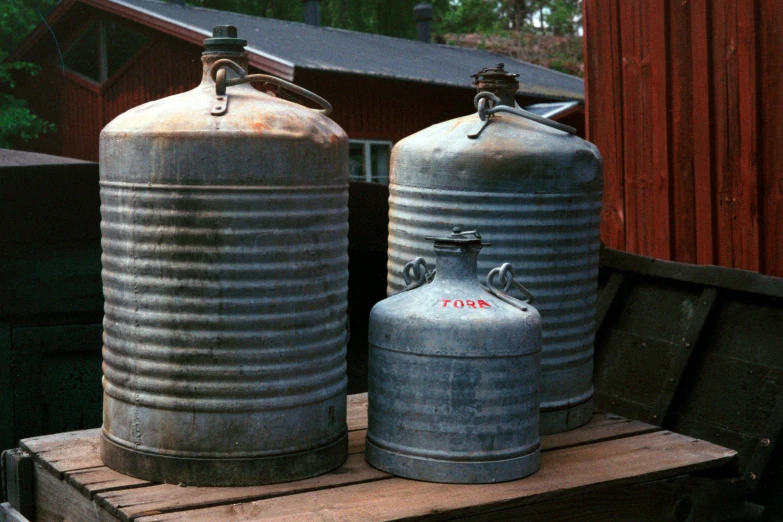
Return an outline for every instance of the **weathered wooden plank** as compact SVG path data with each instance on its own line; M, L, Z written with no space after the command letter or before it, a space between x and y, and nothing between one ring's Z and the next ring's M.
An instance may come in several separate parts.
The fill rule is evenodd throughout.
M578 429L556 434L541 436L541 451L550 451L585 444L591 444L624 437L633 436L661 430L660 428L641 422L631 420L612 414L596 412L589 423Z
M670 138L669 142L671 163L672 260L689 263L697 263L696 248L696 226L694 171L694 136L691 28L692 21L690 15L692 8L692 3L669 0L667 4L669 30L665 44L669 54L669 104L666 108L670 114Z
M367 411L368 397L366 392L358 394L349 395L347 401L347 422L349 430L367 429Z
M736 76L732 76L736 67L736 34L732 35L730 13L735 0L711 0L710 38L712 55L711 65L713 97L713 105L709 121L713 131L714 161L714 189L717 196L716 207L716 229L717 265L733 267L733 246L731 242L733 217L732 170L736 144L731 141L734 134L732 127L737 121L734 112L736 108Z
M760 96L758 102L759 128L757 135L759 142L759 187L762 216L761 234L763 247L762 252L762 272L773 276L783 277L783 195L783 172L780 168L783 162L783 105L780 101L780 94L783 90L783 55L780 51L780 43L783 39L783 11L778 0L760 0L756 3L759 14L755 28L759 46L757 69Z
M649 197L645 199L646 208L645 223L645 236L650 243L645 253L661 259L671 259L671 219L669 147L669 118L670 120L668 77L668 61L671 42L668 34L667 3L660 0L647 0L647 23L649 27L649 40L647 44L649 48L650 90L650 108L651 160L649 178Z
M610 248L603 248L601 254L600 263L604 267L661 278L667 278L676 281L690 282L706 286L710 286L775 297L783 297L783 278L763 275L755 272L716 266L700 266L655 259L648 257L633 255Z
M600 340L600 349L596 353L596 369L594 377L595 387L603 393L633 400L652 408L660 392L660 387L665 377L667 368L670 366L675 347L673 343L634 334L630 332L614 329L605 329ZM617 412L617 410L602 408L605 411Z
M67 521L80 522L117 522L116 518L111 515L98 505L82 495L77 494L69 484L60 480L48 470L36 464L35 469L35 488L36 522L63 522Z
M122 489L123 490L154 485L154 483L122 474L105 466L84 469L71 471L64 473L64 480L70 484L83 495L90 499L97 493Z
M714 522L738 520L744 515L744 505L743 492L729 481L704 479L685 476L674 479L661 480L570 496L556 500L456 519L460 522L508 522L524 520L544 520L548 522L571 522L577 519L581 522L680 522L684 520L691 522Z
M123 475L103 466L94 468L63 472L64 479L86 498L96 500L109 512L123 520L131 520L136 517L155 512L179 511L222 503L262 498L318 488L331 487L367 480L377 480L388 476L369 467L363 460L365 430L353 430L349 432L351 457L339 472L295 483L243 488L183 488L178 486L154 484ZM628 420L614 415L597 412L586 426L577 430L542 437L542 451L549 451L647 433L659 429L643 423ZM81 453L84 461L91 462L97 459L97 444L71 436L66 437L60 436L39 437L30 444L38 449L38 455L55 460L66 458L74 452ZM365 396L352 400L353 406L349 408L355 418L360 417L359 411L364 405ZM51 450L46 450L45 439L54 439ZM91 437L97 439L99 430L90 430ZM70 441L70 447L63 446Z
M599 297L597 305L595 324L596 324L596 332L600 329L606 316L621 288L625 277L622 273L617 272L613 272L610 276Z
M352 455L339 472L293 483L243 488L184 488L168 485L156 485L137 490L116 491L98 495L97 499L105 508L123 520L131 520L154 512L159 513L188 510L222 503L246 501L356 483L371 480L380 480L389 476L370 467L363 459L365 429L349 432L357 435L356 445L351 451L360 453ZM646 433L659 429L643 423L632 421L616 416L597 413L588 425L578 430L542 437L542 451L551 451L569 447Z
M626 397L621 397L603 392L597 389L594 397L595 405L602 410L614 413L630 419L645 419L648 417L651 405L639 403Z
M195 488L164 484L126 490L110 491L95 495L95 500L105 509L124 522L159 513L189 511L204 507L296 494L323 489L331 489L359 483L388 479L390 475L368 466L363 453L350 456L344 465L336 470L320 476L293 482L260 486L238 487L203 487ZM198 520L197 516L191 520Z
M74 470L99 467L104 466L99 456L99 437L100 429L92 429L24 439L20 442L21 447L33 455L37 463L48 469L58 479L63 478L63 473Z
M624 176L625 250L634 253L647 254L642 243L644 234L643 230L646 172L649 167L649 162L645 155L646 143L650 140L649 129L649 63L647 53L647 21L643 16L644 2L619 2L619 28L622 70L622 113Z
M698 356L693 362L691 377L682 383L678 401L672 411L684 416L741 433L758 440L762 433L775 406L783 380L783 370L772 368L762 364L752 364L738 359L711 352ZM677 423L670 426L680 432Z
M4 503L0 503L0 522L30 522L28 518L24 517L19 511L14 508L7 502L2 502Z
M736 24L737 86L738 102L736 127L737 127L738 168L733 178L734 210L735 218L731 238L734 247L733 266L747 270L758 271L760 267L758 185L758 126L759 122L756 59L757 48L756 41L756 2L736 2Z
M783 430L783 391L778 395L774 410L773 410L763 431L757 447L750 457L750 461L743 473L744 478L748 481L749 489L754 492L757 489L760 482Z
M694 311L682 340L674 353L659 394L646 422L662 427L665 421L675 394L679 387L691 357L694 352L706 322L712 311L718 295L718 290L707 286L694 307Z
M623 139L622 96L622 70L619 29L619 6L617 0L602 2L595 0L585 0L583 4L585 29L584 50L587 139L595 144L601 152L603 160L604 190L601 229L601 236L606 244L613 248L625 249L625 220Z
M713 264L715 260L713 229L714 214L713 195L712 126L707 123L711 120L712 91L710 86L711 82L711 49L709 44L710 6L709 0L692 0L690 13L692 56L692 72L694 93L692 97L693 109L693 148L695 199L695 216L696 252L697 262L701 264Z
M9 504L25 516L29 518L34 518L35 508L33 498L33 460L30 454L17 448L2 453L2 466L5 489L1 497L8 500Z
M522 480L498 484L474 486L427 483L395 478L337 488L263 500L139 518L139 522L189 520L230 522L238 520L301 521L334 519L371 521L376 520L442 520L459 516L467 516L491 510L507 509L607 487L671 477L723 465L735 458L736 453L705 442L664 431L634 437L547 452L542 455L542 468L537 474Z
M633 276L633 284L627 285L615 308L615 314L606 322L605 327L610 327L641 336L678 344L684 333L683 308L689 307L697 301L703 289L697 285L687 285Z

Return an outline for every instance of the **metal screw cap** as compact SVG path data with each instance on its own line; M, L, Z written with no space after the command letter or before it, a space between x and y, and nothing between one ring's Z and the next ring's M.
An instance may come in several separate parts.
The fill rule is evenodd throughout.
M238 38L237 28L230 25L221 25L213 27L213 36L204 40L205 49L204 54L240 53L244 53L244 46L247 45L247 41L243 39Z

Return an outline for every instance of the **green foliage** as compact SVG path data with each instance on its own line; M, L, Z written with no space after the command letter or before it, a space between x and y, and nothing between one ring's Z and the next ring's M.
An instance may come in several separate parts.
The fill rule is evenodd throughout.
M23 62L5 62L8 55L29 33L41 20L38 10L45 15L56 4L56 0L1 0L0 5L0 91L0 148L10 148L14 142L26 142L37 137L41 134L54 131L55 126L41 119L30 111L25 100L15 98L12 93L15 86L15 78L17 74L36 75L40 70L35 64Z
M470 33L474 32L489 33L498 28L500 21L497 0L459 0L448 4L436 26L437 31L443 33Z

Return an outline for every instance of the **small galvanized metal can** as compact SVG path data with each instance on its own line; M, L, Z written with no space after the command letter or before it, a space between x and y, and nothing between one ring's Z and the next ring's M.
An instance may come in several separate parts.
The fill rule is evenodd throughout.
M192 485L251 485L295 480L323 473L342 464L347 456L346 391L347 230L348 140L342 129L322 113L256 90L247 81L272 82L319 100L276 78L246 74L247 57L233 27L222 26L205 43L203 82L192 91L142 105L121 115L107 125L100 136L100 184L102 222L104 317L104 419L100 452L106 465L123 473L154 481Z
M591 419L593 388L593 349L597 295L598 258L603 185L601 159L595 146L569 133L574 129L520 111L513 100L519 84L500 64L476 74L478 113L431 126L397 143L393 149L390 174L388 276L388 293L394 293L405 286L400 272L407 261L420 255L430 264L434 258L424 237L438 232L445 224L477 227L493 246L478 257L479 272L483 273L502 262L511 262L517 274L536 296L543 323L541 399L541 434L555 433L581 426Z
M369 330L369 414L366 442L366 460L374 467L402 477L447 483L486 483L513 480L535 473L540 467L539 422L538 418L541 335L540 315L530 304L513 299L504 293L513 283L513 273L507 265L490 272L487 289L477 281L477 257L482 245L479 233L455 230L451 237L435 238L436 270L433 282L425 284L432 276L421 257L405 266L404 272L412 290L398 293L378 303L371 311Z

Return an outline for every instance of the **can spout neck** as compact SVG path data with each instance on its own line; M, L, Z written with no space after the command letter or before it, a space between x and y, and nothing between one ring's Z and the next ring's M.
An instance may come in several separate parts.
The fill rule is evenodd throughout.
M236 54L234 53L227 53L225 54L206 54L201 56L202 66L202 76L201 85L205 84L214 85L215 81L210 74L211 69L215 62L220 59L230 59L246 71L248 71L249 63L249 58L247 53ZM237 76L236 73L229 69L227 69L227 77L230 78Z
M471 281L476 281L477 275L477 259L480 248L470 247L436 247L436 264L437 276L436 280L460 280L467 279Z

